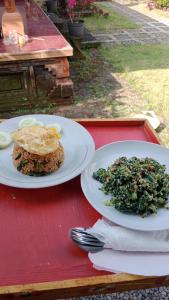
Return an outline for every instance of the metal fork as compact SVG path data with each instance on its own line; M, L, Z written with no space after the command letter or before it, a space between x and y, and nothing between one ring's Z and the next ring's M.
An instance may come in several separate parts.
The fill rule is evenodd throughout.
M104 243L97 238L95 237L91 234L86 231L86 228L79 227L75 227L75 228L70 229L69 234L71 238L76 244L77 245L82 249L88 252L90 252L95 253L100 251L103 250L104 246Z

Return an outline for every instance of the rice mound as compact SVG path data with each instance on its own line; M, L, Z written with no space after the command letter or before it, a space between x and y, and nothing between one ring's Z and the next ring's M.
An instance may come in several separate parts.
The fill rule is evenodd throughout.
M13 159L13 163L17 170L26 175L35 176L40 176L47 175L57 170L62 164L64 160L64 151L63 147L59 141L59 144L58 149L50 153L43 155L34 154L27 151L22 147L17 144L14 145L13 153L12 157Z

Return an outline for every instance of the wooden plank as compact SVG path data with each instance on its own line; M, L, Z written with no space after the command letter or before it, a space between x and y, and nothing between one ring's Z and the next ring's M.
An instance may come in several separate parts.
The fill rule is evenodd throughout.
M114 119L108 118L93 118L89 119L78 118L74 119L78 122L83 123L88 125L103 126L107 126L113 123L113 127L114 125L123 126L121 127L125 126L126 123L126 121L129 126L143 126L146 120L145 119L133 118L118 118Z
M52 65L51 64L61 63L60 62L62 58L50 58L39 60L33 59L28 61L24 61L8 62L2 62L1 65L0 71L4 72L4 69L8 68L9 70L12 69L12 71L17 71L21 69L22 70L27 70L30 65L30 64L36 67L37 66L39 66L48 64ZM64 57L63 57L64 60L66 58Z
M72 56L73 52L73 50L68 46L67 46L60 49L46 50L36 51L38 52L29 51L31 52L26 52L23 54L20 50L19 53L12 54L9 52L0 53L0 62L14 61L21 60L19 61L24 60L39 59L43 59L59 57Z
M105 122L105 126L113 124L114 125L122 126L123 127L126 123L133 127L136 126L143 126L145 122L150 126L150 122L144 119L134 118L118 118L114 119L108 118L89 118L91 119L85 118L74 118L75 121L78 122L83 125L92 125L99 126L102 125L103 127ZM2 119L1 117L0 122L6 121L5 120L7 119ZM155 133L154 129L151 128L154 134Z
M29 296L29 299L34 300L52 300L56 297L61 298L67 298L79 296L95 295L116 292L150 288L154 287L165 286L169 285L169 276L157 277L146 277L138 276L127 274L110 275L93 277L57 282L40 283L34 284L20 285L4 287L0 287L0 299L6 300L6 299L10 300L12 297L17 299L21 299L25 296Z
M148 120L146 118L144 126L146 131L147 130L148 130L151 137L152 135L155 136L159 144L163 144L158 134L153 128Z

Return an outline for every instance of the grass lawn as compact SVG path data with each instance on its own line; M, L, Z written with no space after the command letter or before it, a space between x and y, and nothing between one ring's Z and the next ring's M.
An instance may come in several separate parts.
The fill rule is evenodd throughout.
M134 46L101 47L97 50L90 50L86 51L87 56L86 60L72 63L71 68L74 72L72 79L75 84L75 88L76 102L73 113L78 112L77 117L106 117L132 117L136 114L140 113L145 110L153 110L159 118L167 127L160 132L160 137L165 145L169 146L169 54L169 44L164 45ZM67 116L73 117L69 109Z
M169 134L168 130L169 126L169 54L169 46L167 43L166 45L132 46L119 46L115 48L101 48L100 52L107 62L109 64L114 68L114 72L119 76L127 81L130 86L139 96L141 100L137 103L128 103L132 107L131 112L140 112L144 110L154 110L155 112L167 126L168 128L162 131L161 136L164 142L169 146Z
M94 32L110 32L115 29L125 29L129 28L131 29L138 28L138 25L131 21L126 17L122 16L117 13L112 11L113 10L108 8L103 4L105 3L96 3L95 5L100 8L106 13L109 13L109 16L106 17L97 15L98 14L88 17L84 18L86 27L91 31Z

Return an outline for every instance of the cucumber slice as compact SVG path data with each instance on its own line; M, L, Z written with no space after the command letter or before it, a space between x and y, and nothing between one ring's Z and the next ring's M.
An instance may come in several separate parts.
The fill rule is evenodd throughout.
M19 127L20 129L26 127L32 126L36 125L37 120L34 118L23 118L25 119L21 119L19 123Z
M5 148L9 146L10 143L11 145L12 139L9 133L1 131L0 132L0 149L1 149Z

